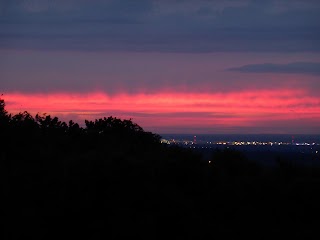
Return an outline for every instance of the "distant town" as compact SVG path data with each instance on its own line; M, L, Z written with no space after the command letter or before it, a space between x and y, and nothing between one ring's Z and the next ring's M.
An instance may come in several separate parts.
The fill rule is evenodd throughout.
M286 145L307 146L320 146L320 144L315 142L310 143L304 142L300 143L290 142L274 142L248 141L231 141L233 142L225 141L197 141L184 140L176 139L161 139L161 143L167 144L184 145L190 146L197 145L226 145L239 146L256 145L258 146L267 145L271 146L276 145Z
M273 150L277 151L281 149L285 151L292 151L296 152L297 151L303 153L308 149L307 153L320 154L320 142L295 142L293 139L291 142L277 141L217 141L207 141L199 139L195 136L193 140L177 139L172 138L168 139L162 138L161 143L173 146L179 146L188 148L199 149L210 149L235 147L236 148L240 147L241 149L252 150L263 148L263 149L267 149L271 151Z

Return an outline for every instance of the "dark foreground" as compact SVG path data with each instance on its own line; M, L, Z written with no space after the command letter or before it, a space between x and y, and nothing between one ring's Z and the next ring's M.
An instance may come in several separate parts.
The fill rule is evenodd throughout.
M223 238L238 238L242 237L260 239L282 238L319 239L320 187L320 169L312 167L294 165L287 159L279 159L276 166L269 168L248 160L241 152L230 150L213 151L211 164L202 160L201 155L187 149L165 147L159 143L159 136L146 132L129 120L122 121L115 118L102 119L95 122L86 122L86 128L82 129L74 123L65 124L52 117L33 118L26 113L10 117L3 108L0 114L1 177L3 202L1 206L4 218L3 239L58 239L62 238L111 239L134 237L153 239L175 238L182 239Z

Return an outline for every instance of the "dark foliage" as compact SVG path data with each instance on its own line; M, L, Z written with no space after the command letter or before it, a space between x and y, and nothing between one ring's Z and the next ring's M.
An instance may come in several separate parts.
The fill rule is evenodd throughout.
M59 238L112 239L135 237L152 239L175 238L187 239L251 237L257 239L269 239L275 236L309 238L316 234L317 223L311 220L320 213L319 201L320 177L318 169L300 168L291 165L284 159L278 159L278 166L274 169L266 169L249 160L240 152L229 149L213 151L211 162L204 161L200 154L187 149L166 146L161 144L159 135L144 131L141 127L130 120L123 120L111 117L85 122L85 129L72 121L66 123L48 115L38 115L34 117L25 111L13 116L7 113L4 101L0 99L0 162L3 203L2 210L5 219L3 239L55 239Z

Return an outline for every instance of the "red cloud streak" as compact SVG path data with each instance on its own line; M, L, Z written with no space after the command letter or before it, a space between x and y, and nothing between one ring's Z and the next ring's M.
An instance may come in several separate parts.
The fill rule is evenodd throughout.
M92 119L111 115L123 118L130 118L147 129L166 131L166 127L171 130L174 126L187 133L189 129L203 129L198 131L205 132L209 129L218 129L220 133L225 129L250 128L256 131L260 128L274 129L274 133L283 132L280 128L285 128L293 133L297 128L306 133L312 133L320 129L320 97L312 97L302 90L285 89L287 90L267 91L269 90L241 92L219 93L208 94L194 93L176 93L172 92L151 94L121 94L109 96L102 93L76 94L67 93L35 94L12 93L6 94L5 98L9 112L15 113L27 110L33 114L40 112L58 116L65 120L72 118L76 120ZM308 125L308 127L301 128L301 125Z

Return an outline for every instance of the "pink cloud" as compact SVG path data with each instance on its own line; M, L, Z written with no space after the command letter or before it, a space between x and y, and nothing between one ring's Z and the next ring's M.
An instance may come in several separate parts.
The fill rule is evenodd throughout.
M18 93L6 94L5 98L9 112L15 113L26 110L33 114L40 112L58 116L65 120L71 117L76 120L80 121L112 115L123 118L131 118L146 129L164 129L175 126L186 131L190 128L196 128L208 129L219 126L221 131L230 127L239 128L243 127L255 129L266 126L270 127L275 126L275 131L284 128L295 130L301 128L301 124L308 124L312 133L316 129L320 129L320 98L309 96L304 90L286 89L279 90L265 90L208 94L172 92L148 94L121 94L107 95L103 93L73 94L66 93L36 94L26 94Z

